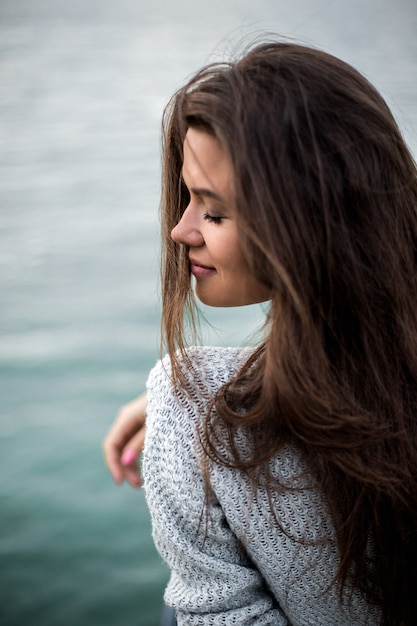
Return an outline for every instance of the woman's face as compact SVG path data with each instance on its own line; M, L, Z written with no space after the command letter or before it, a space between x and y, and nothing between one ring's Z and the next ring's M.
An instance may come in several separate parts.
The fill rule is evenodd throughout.
M268 289L257 281L249 271L240 249L233 188L232 165L226 153L217 139L205 131L189 128L184 143L183 179L190 195L190 201L179 222L172 231L171 236L175 242L188 246L191 271L196 281L196 295L204 304L220 307L240 306L265 301L269 296Z

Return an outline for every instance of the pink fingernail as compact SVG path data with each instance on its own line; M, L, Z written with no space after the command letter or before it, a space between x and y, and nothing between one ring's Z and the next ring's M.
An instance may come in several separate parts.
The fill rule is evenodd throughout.
M121 458L121 463L124 465L130 465L136 458L136 452L133 450L126 450L123 454Z

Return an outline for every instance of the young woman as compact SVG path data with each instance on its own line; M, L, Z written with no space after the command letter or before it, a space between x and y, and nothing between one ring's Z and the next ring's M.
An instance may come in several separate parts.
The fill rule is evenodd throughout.
M163 268L163 327L168 356L152 370L148 383L147 431L143 469L156 546L172 571L165 598L176 610L179 624L408 625L417 624L417 169L387 106L372 86L355 69L324 52L290 43L270 42L254 47L236 62L207 67L190 80L173 98L165 113L162 206L164 255ZM268 300L268 315L257 348L187 347L193 336L194 294L207 305L232 307ZM123 410L105 441L106 460L115 479L140 484L134 462L142 445L145 396Z

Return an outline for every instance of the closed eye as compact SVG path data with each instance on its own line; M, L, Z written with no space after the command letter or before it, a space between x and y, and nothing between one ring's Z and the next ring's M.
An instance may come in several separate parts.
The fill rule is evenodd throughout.
M204 219L211 223L218 224L222 223L221 222L224 218L220 216L218 216L210 215L210 214L206 212L203 216Z

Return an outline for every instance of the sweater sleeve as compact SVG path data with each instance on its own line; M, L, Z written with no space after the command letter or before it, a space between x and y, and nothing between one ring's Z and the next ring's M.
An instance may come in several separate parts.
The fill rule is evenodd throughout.
M174 393L169 375L169 360L156 364L148 379L148 406L147 433L143 463L146 496L152 520L154 543L172 572L165 594L165 602L176 609L179 625L223 626L236 624L261 626L265 625L284 626L288 621L269 592L261 575L251 562L237 538L230 529L222 509L214 494L206 492L199 451L198 421L202 419L202 406L185 395Z

